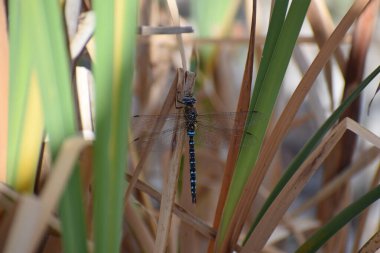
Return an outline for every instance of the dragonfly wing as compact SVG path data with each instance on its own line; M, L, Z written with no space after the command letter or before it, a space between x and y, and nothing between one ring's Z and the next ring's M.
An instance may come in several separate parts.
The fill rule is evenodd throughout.
M215 149L219 148L224 145L224 146L228 146L232 136L242 136L246 134L255 136L253 134L245 131L244 128L244 122L249 113L253 113L255 118L251 122L250 124L255 124L259 118L260 114L256 112L251 112L227 112L211 114L200 114L197 120L197 126L198 124L197 133L198 135L196 139L200 146L204 146L208 148ZM243 124L235 126L235 119L239 120Z
M196 144L200 146L206 147L212 149L219 149L219 148L228 146L229 143L232 136L236 136L241 135L245 132L241 129L237 129L226 127L214 127L206 125L198 124L199 125L196 132Z
M162 115L135 115L132 119L132 130L135 134L130 144L134 146L138 152L144 152L148 145L150 151L161 151L169 149L173 144L173 137L180 131L186 131L186 122L183 113L172 113L174 114ZM196 145L204 146L208 148L217 149L222 145L226 146L229 143L231 136L237 136L250 133L244 133L244 123L239 126L235 126L235 119L239 120L239 122L243 122L249 114L254 114L255 119L259 118L260 114L255 111L246 111L244 112L227 112L203 114L201 112L197 117L197 127L195 139ZM159 131L153 132L153 128L158 124L162 124L164 126ZM251 122L256 122L256 119Z
M246 119L249 114L253 114L254 120L252 120L250 124L252 124L257 121L260 117L260 113L256 111L245 111L241 112L225 112L217 113L203 114L199 114L197 118L198 122L205 126L208 126L218 128L226 128L231 129L233 128L242 130L243 128L244 130L244 124ZM236 121L244 123L240 126L235 126L235 119Z
M178 124L183 124L184 120L183 113L171 113L173 114L161 115L134 115L131 119L131 129L139 135L143 134L147 132L151 132L155 125L157 125L162 124L164 128L168 128L173 127L178 121Z
M162 152L169 149L174 145L175 137L179 132L185 130L185 125L183 124L174 127L170 127L158 132L143 134L133 139L130 145L132 145L132 149L135 149L139 153L148 151L157 152Z

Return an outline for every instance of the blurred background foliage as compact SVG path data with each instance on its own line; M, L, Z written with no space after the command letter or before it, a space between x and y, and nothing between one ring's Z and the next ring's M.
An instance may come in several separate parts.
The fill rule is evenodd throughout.
M0 252L213 252L314 252L374 252L378 249L379 217L378 207L379 189L379 129L378 119L379 101L375 96L379 82L380 33L378 17L380 0L305 1L223 0L217 1L164 0L102 1L79 0L22 2L2 0L0 4L0 178ZM196 72L194 91L198 113L212 113L248 111L248 135L243 138L244 147L224 145L213 148L200 145L196 147L197 169L197 205L191 203L186 141L183 150L182 163L174 164L175 159L169 148L144 155L134 148L133 138L154 129L154 122L135 127L132 115L156 115L175 111L173 105L177 83L181 84L185 81L179 68ZM175 167L180 169L177 186L168 183ZM164 28L164 34L155 34L154 29L144 32L148 28ZM174 201L165 189L169 186L176 195ZM140 179L131 185L133 172ZM182 31L187 27L192 27L193 33ZM228 141L228 134L217 137ZM344 120L347 116L355 122Z

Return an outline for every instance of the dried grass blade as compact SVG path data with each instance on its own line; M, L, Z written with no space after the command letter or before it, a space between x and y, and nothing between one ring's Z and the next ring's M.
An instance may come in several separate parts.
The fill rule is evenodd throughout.
M368 165L374 162L374 160L378 157L380 153L378 149L374 147L372 147L367 150L363 151L363 155L356 161L351 165L340 175L323 187L314 197L310 199L305 202L291 213L291 217L297 217L307 210L314 206L319 202L324 199L331 194L341 187L341 185L347 183L354 175L358 173L363 169L367 168Z
M93 11L89 11L82 14L81 14L77 32L73 36L71 39L70 44L70 49L71 59L73 60L77 58L93 35L95 28L95 14Z
M13 202L18 202L21 197L19 193L10 188L6 185L2 183L0 183L0 191L1 195ZM54 214L51 214L51 216L49 220L49 225L52 230L57 233L60 234L61 232L60 224L57 218ZM0 249L1 251L1 246Z
M297 171L303 162L310 154L315 148L320 141L335 123L339 118L344 111L360 94L378 74L380 71L380 65L357 87L349 97L345 99L342 103L330 117L326 121L314 135L297 155L293 160L286 171L283 176L279 181L264 204L256 218L250 230L251 231L255 230L256 226L271 205L273 201L277 198L282 189L286 186L291 178ZM250 232L247 234L250 235Z
M365 231L365 228L366 222L369 216L369 209L367 209L360 215L357 227L355 233L356 233L354 243L352 250L352 252L358 252L359 247L361 238L362 238ZM376 172L373 178L371 183L370 190L373 190L378 184L380 180L380 167L378 164Z
M169 113L175 102L177 93L177 85L179 80L183 80L185 74L183 69L177 69L177 72L165 101L160 112L161 117L158 119L152 129L152 132L160 132L158 131L163 128L164 122L162 118ZM146 162L151 149L153 145L153 139L150 139L148 145L147 143L145 150L141 151L141 156L128 186L125 196L127 202L131 193L134 188L138 178Z
M351 50L348 62L344 73L345 83L343 98L346 98L355 87L360 83L363 78L364 64L374 30L379 3L379 1L374 1L367 5L365 9L355 25ZM323 184L326 184L342 172L351 162L356 145L356 136L352 134L346 134L340 141L333 150L324 163ZM330 220L332 216L346 204L344 200L341 196L347 189L347 185L342 185L341 189L330 196L318 205L317 213L317 217L323 222ZM361 95L359 98L352 103L341 116L342 119L348 117L354 120L358 120L360 115L361 99ZM348 240L348 234L342 230L332 240L328 242L327 250L344 251L344 245L338 243L339 241L343 242Z
M169 171L167 175L167 179L164 181L164 185L161 202L160 212L157 230L157 237L155 242L154 253L161 253L166 252L167 242L171 224L171 219L177 186L179 171L180 157L181 155L185 137L185 132L183 131L179 136L177 142L176 148L170 166Z
M171 26L167 27L163 26L157 27L144 26L140 26L138 29L138 34L145 36L151 35L166 34L174 34L189 33L193 33L194 31L192 27L190 26L181 26L183 27L177 26Z
M307 93L310 89L314 81L322 69L324 65L330 58L339 43L343 38L349 28L365 7L370 1L368 0L360 0L355 2L323 47L318 55L315 59L307 72L304 76L288 103L276 124L272 133L264 143L254 169L249 177L243 194L236 209L236 220L239 220L239 224L236 226L241 228L246 219L247 216L250 209L250 205L257 194L259 187L272 160L281 142L288 130L294 117L305 97ZM378 69L373 72L380 71Z
M10 229L14 220L14 217L17 209L17 205L12 201L6 198L4 195L0 194L0 206L1 204L0 210L1 214L0 225L0 252L4 252L4 249Z
M377 185L375 188L350 205L341 212L331 220L323 227L319 230L306 242L295 252L314 252L320 248L329 238L334 235L345 225L352 219L364 210L370 205L374 202L380 198L380 186L377 182L373 185ZM363 138L380 148L380 139L375 135L352 120L346 118L347 124L347 128L356 134Z
M173 209L173 213L184 222L191 226L193 228L198 232L206 237L211 239L215 238L216 234L216 231L204 222L184 208L184 207L176 203L174 203ZM158 201L161 201L161 194L155 190L150 186L139 180L136 183L136 184L135 188L147 194L151 197ZM127 180L131 179L131 175L127 175Z
M334 23L330 14L327 6L325 1L311 1L309 10L307 15L312 28L313 29L314 37L319 47L322 48L324 43L325 43L333 31L334 29ZM334 53L334 54L341 72L341 73L345 73L345 60L344 55L339 45Z
M78 25L79 21L79 16L81 11L82 5L82 1L80 0L66 0L65 2L64 9L64 13L66 24L68 36L70 40L73 38L77 30Z
M128 223L131 228L134 232L138 241L144 252L154 252L154 241L152 236L148 228L146 222L145 224L141 218L141 217L131 205L130 203L126 203L125 208L125 214L127 217ZM127 240L131 240L128 237Z
M51 213L57 204L59 198L64 190L69 179L75 163L78 159L80 152L92 142L85 140L81 137L73 137L66 140L62 146L61 150L57 159L53 167L53 171L51 173L49 178L44 187L40 197L43 204Z
M346 86L348 86L348 90L346 94L350 91L352 85L353 86L362 80L365 65L365 61L370 44L376 30L376 26L378 11L380 4L379 0L374 0L369 3L365 8L362 14L358 19L353 33L352 46L349 60L346 67L345 76Z
M317 124L318 125L322 125L327 118L328 113L330 112L329 108L325 108L323 105L321 96L318 96L323 92L320 92L321 88L324 84L321 80L317 78L314 83L308 95L308 102L313 109L313 117ZM293 58L297 64L297 66L300 71L302 76L308 71L309 61L307 60L306 53L298 44L295 48ZM292 122L292 126L289 128L293 128L295 122Z
M309 8L308 13L308 17L314 36L319 48L323 48L323 45L334 30L334 23L330 14L327 6L325 1L312 1ZM323 69L325 69L324 74L327 86L329 98L332 106L334 103L332 81L332 65L331 61L328 61ZM342 50L338 46L334 54L338 64L341 73L344 73L345 69L345 61Z
M36 229L39 225L39 221L41 218L42 210L42 205L40 201L34 196L27 195L21 197L18 206L12 225L11 229L9 232L5 247L3 252L6 253L21 252L30 253L34 252L35 245L39 243L38 238L33 238L34 233L41 234L44 232L40 229Z
M358 252L359 253L373 253L377 252L377 251L380 247L380 231L378 231L369 239Z
M299 169L287 183L273 202L258 224L245 245L242 249L241 253L255 252L259 252L264 246L270 235L285 213L293 201L298 195L308 181L344 134L348 130L352 131L364 139L369 141L377 147L380 148L380 138L367 130L354 121L348 118L346 118L331 131L308 157L303 163Z
M282 220L287 219L288 221L284 224L279 224L281 225L276 228L276 230L271 236L263 250L265 251L265 247L266 248L271 245L276 245L282 243L280 242L287 239L287 238L292 236L293 231L296 231L296 233L305 234L311 232L309 231L314 231L320 227L320 222L311 217L309 218L303 218L298 217L293 219L293 218L287 216ZM293 227L292 231L288 228Z
M42 193L40 198L29 196L25 196L21 197L20 204L18 208L14 222L5 248L5 252L34 252L43 235L44 231L46 230L52 214L62 195L81 150L90 142L85 141L80 137L75 137L64 142L61 151L58 156L51 175ZM20 243L21 237L22 239L22 243Z
M163 192L162 197L158 224L157 231L157 235L155 243L155 250L154 252L158 253L165 252L168 244L167 242L171 224L171 220L174 202L175 202L175 195L177 187L181 157L186 131L182 131L177 137L177 139L173 157L170 163L170 167L166 179L163 184ZM186 71L181 79L178 79L178 86L181 87L182 94L189 94L189 91L192 91L194 83L195 74L190 72Z
M167 0L167 2L172 20L174 25L176 26L180 26L180 18L177 4L175 0ZM179 34L176 34L177 43L179 48L180 54L181 56L182 66L184 70L187 70L187 63L186 58L184 45L183 40L181 33L177 33Z

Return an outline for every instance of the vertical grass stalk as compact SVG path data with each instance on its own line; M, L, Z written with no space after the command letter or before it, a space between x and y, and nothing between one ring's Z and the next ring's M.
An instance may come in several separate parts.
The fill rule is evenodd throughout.
M310 1L297 0L293 0L285 20L282 25L283 15L286 13L287 1L278 0L275 4L274 10L281 15L278 16L272 15L270 28L280 33L270 35L271 40L267 40L264 46L267 50L264 57L271 58L261 62L260 66L255 88L250 107L250 111L258 111L260 115L256 118L251 115L248 116L247 123L250 127L246 130L253 135L245 135L243 139L243 146L251 148L241 149L227 199L217 240L218 249L222 245L228 243L229 239L225 240L226 233L237 203L258 156L263 138L276 101L277 96L294 48L309 5ZM261 64L264 64L262 68Z
M30 131L28 135L24 134L33 128L40 137L36 142L41 142L42 131L41 116L33 119L31 125L26 125L26 120L32 115L39 115L38 112L26 111L26 105L32 101L41 102L45 129L49 137L49 145L54 161L62 144L66 138L76 133L76 124L69 69L69 58L59 2L55 1L16 1L10 1L10 28L11 52L10 57L11 67L10 71L11 75L10 79L11 93L10 106L12 110L10 124L10 129L15 129L10 132L9 146L8 167L11 183L18 182L19 172L26 171L17 166L31 162L25 159L38 157L39 145L34 145L36 150L27 156L20 156L20 151L24 149L27 143L25 140L30 138ZM79 173L77 168L71 177L61 200L59 211L62 221L63 248L66 252L86 252L86 239ZM31 172L30 176L33 180L34 176ZM36 111L40 107L36 106Z
M94 148L94 218L95 252L119 252L122 232L123 198L125 188L123 176L126 164L127 134L127 128L131 98L131 86L133 74L137 15L137 0L119 1L106 1L98 0L93 2L97 20L97 24L95 33L96 47L95 73L96 105L96 138Z

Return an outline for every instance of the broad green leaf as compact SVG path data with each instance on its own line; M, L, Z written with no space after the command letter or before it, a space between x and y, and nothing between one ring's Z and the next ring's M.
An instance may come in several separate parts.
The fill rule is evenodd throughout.
M129 116L131 97L131 86L134 68L134 59L137 19L137 1L109 1L95 0L94 4L97 20L95 35L96 45L95 75L96 105L96 138L94 146L94 226L95 252L120 252L123 218L123 195L125 190L124 179L124 172L126 164L127 142L127 128Z
M283 16L286 12L287 5L287 1L276 1L274 9L279 16L272 15L270 23L273 32L279 32L279 34L271 33L265 44L266 51L264 56L264 60L260 65L258 76L256 80L258 86L255 88L250 107L250 111L259 111L258 117L248 116L247 123L250 127L246 130L252 135L245 135L243 138L243 145L250 148L241 149L239 155L236 167L229 190L226 203L224 210L217 242L218 247L223 243L226 231L230 222L236 206L246 182L257 159L267 126L275 104L278 93L292 54L295 44L306 14L310 1L297 0L293 0L284 23Z
M10 57L11 67L10 86L16 88L11 93L11 100L16 99L15 106L10 105L10 112L16 118L9 123L15 125L15 130L10 134L9 147L8 166L10 181L16 182L20 172L14 169L20 164L29 162L20 156L26 142L23 138L37 139L26 135L29 125L25 124L29 118L35 116L36 124L41 124L42 117L38 117L38 113L26 111L26 105L36 100L39 94L41 100L44 123L49 139L49 144L54 160L61 145L66 138L76 133L76 125L74 109L73 93L71 89L69 66L69 59L64 32L60 7L58 1L10 1L10 27L11 53ZM59 209L62 221L63 246L66 252L86 252L86 239L79 173L77 168L73 174L63 195ZM36 134L41 137L42 129L37 129ZM30 157L38 156L38 151ZM35 84L39 84L36 92ZM29 98L32 94L35 98Z

